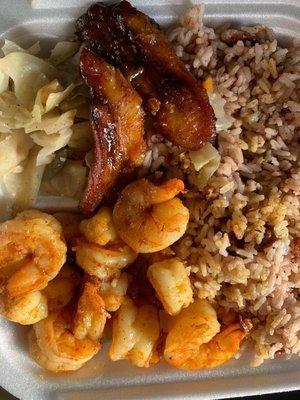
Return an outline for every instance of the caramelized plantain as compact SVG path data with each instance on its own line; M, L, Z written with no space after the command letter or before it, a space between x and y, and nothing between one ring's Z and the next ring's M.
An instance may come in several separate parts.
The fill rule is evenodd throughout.
M103 198L113 187L124 170L129 170L143 161L145 146L143 135L143 112L141 106L141 99L119 70L110 65L103 59L99 57L89 48L84 48L81 53L80 64L81 73L86 83L90 88L92 100L91 109L91 122L94 139L94 152L87 186L80 205L81 211L85 214L91 214Z
M161 133L177 145L194 150L200 148L204 142L210 140L215 132L213 111L209 103L207 95L201 83L194 78L177 56L164 34L153 20L134 8L126 0L120 3L108 6L102 3L95 4L77 22L76 26L78 38L89 42L95 51L112 64L118 67L142 97L144 108L152 113L154 126ZM157 106L154 113L151 108L154 102Z

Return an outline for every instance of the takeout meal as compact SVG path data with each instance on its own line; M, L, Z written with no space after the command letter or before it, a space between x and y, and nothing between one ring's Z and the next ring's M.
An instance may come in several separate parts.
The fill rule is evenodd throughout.
M300 355L300 270L300 203L299 118L300 49L296 42L288 48L280 47L271 29L261 25L233 28L227 25L212 29L203 25L204 6L195 6L179 19L179 24L167 33L153 20L126 1L115 4L94 3L75 23L75 37L58 41L49 54L42 53L38 42L26 49L5 39L0 60L0 259L0 312L3 317L18 324L28 325L29 351L36 362L45 369L55 372L78 370L101 350L104 340L109 342L109 357L112 361L127 360L137 367L148 367L163 359L171 366L189 371L219 366L249 350L253 354L252 366L279 355ZM37 196L69 197L78 201L78 209L71 212L57 210L52 215L35 207Z

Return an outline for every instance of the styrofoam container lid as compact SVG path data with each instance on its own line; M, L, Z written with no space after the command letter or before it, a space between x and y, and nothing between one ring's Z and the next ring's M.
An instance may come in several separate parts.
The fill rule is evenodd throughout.
M232 397L300 389L300 364L298 359L286 360L282 358L265 362L261 367L250 368L247 354L238 360L232 360L224 366L214 369L195 372L185 372L171 368L163 362L147 369L139 369L124 361L114 363L110 362L105 349L80 370L73 373L53 374L43 370L31 359L28 350L26 328L0 318L0 385L22 400L80 400L149 399L210 399ZM0 0L0 34L23 45L32 43L33 38L41 38L47 41L51 38L68 35L73 32L75 19L83 13L92 2L83 0ZM205 23L214 26L226 21L238 24L250 24L263 23L274 29L280 40L287 41L291 38L300 37L300 0L292 0L206 0ZM163 25L173 23L177 16L199 1L171 0L131 0L133 4ZM73 209L76 205L71 199L67 200L48 198L40 198L37 204L44 209Z

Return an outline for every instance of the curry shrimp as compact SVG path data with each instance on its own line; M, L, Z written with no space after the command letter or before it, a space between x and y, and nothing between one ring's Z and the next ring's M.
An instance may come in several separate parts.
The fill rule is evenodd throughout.
M67 305L73 298L80 283L81 279L79 272L73 267L67 264L65 264L61 269L57 276L51 281L42 292L44 295L46 297L49 311L55 311L60 309Z
M198 299L188 307L184 309L177 315L169 319L168 333L165 345L164 354L165 360L174 366L179 367L187 360L191 358L198 350L202 344L210 341L220 330L220 326L215 309L205 300Z
M0 291L11 298L23 296L25 294L45 288L50 280L51 280L57 275L65 261L67 248L62 233L61 226L55 218L47 214L33 210L19 214L16 218L0 224Z
M171 318L169 322L168 334L166 340L164 352L164 357L169 364L178 368L188 370L192 370L215 367L226 362L235 355L239 348L242 340L246 335L247 328L241 323L233 323L220 332L220 327L215 310L206 300L197 300L175 317Z
M133 262L137 258L137 253L119 238L116 233L113 222L111 209L103 206L95 216L87 220L81 221L80 228L84 237L78 240L76 246L76 261L88 274L93 275L104 281L107 281L119 276L122 269Z
M139 253L149 253L161 250L169 246L178 240L185 232L189 218L189 211L182 203L180 199L175 196L184 191L184 183L178 179L171 179L159 185L154 184L144 179L140 179L128 185L122 192L114 207L113 214L113 219L117 233L125 243Z
M128 287L129 283L129 278L127 273L122 272L119 278L114 280L111 282L99 282L99 291L103 300L105 304L105 309L110 312L116 311L120 308Z
M151 305L146 305L139 307L135 306L132 300L125 298L121 306L114 316L113 323L113 332L112 341L109 352L109 355L112 361L127 359L135 365L139 367L148 367L154 355L155 355L156 347L160 332L157 308Z
M82 233L89 242L99 244L97 245L104 246L111 242L115 242L118 237L113 223L112 214L112 210L108 207L104 206L91 218L82 220L80 224L80 229Z
M55 230L61 234L63 234L63 228L59 220L52 215L35 209L29 209L31 210L26 210L21 212L16 215L15 220L30 220L41 219Z
M105 309L105 304L99 293L98 287L99 286L92 281L88 281L84 283L82 292L79 298L73 324L73 332L76 339L83 339L88 338L92 340L99 340L102 336L106 321L110 316Z
M55 278L49 282L45 289L40 291L30 292L22 296L12 298L4 294L0 295L1 314L6 318L14 322L24 325L29 325L34 324L47 317L49 312L62 308L70 302L80 282L80 275L74 268L66 264L65 264Z
M38 322L43 319L47 317L48 313L48 304L46 296L40 291L27 293L23 296L11 299L7 298L1 299L1 314L7 319L14 322L24 325L31 325Z
M171 315L177 315L182 309L187 307L193 300L193 293L191 283L184 264L178 259L173 257L165 260L153 263L148 269L147 276L154 288L158 297L162 303L166 312Z
M247 333L244 326L240 323L233 323L219 333L207 343L202 344L192 357L189 358L178 367L185 370L195 370L205 368L213 368L228 362L239 350L241 342L245 337ZM171 360L167 361L172 364Z
M50 371L56 372L69 371L73 371L79 369L97 353L101 348L101 344L97 341L88 338L78 339L71 333L71 318L72 312L68 308L60 311L52 313L45 319L33 325L29 334L29 343L30 353L39 365Z

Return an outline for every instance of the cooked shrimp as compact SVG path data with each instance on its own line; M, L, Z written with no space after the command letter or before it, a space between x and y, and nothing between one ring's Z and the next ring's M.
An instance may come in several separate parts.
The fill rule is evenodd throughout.
M102 280L106 281L119 276L121 269L132 263L135 259L137 255L133 250L123 243L119 243L113 244L108 247L101 246L81 240L78 243L76 247L76 260L79 266L81 266L88 274L96 276Z
M58 212L52 215L59 221L61 225L63 230L63 234L67 243L72 243L72 240L80 236L81 236L80 228L79 228L82 218L80 214L68 212Z
M194 370L204 368L212 368L221 365L225 363L236 354L239 349L241 341L247 335L243 327L240 323L234 323L219 333L207 343L202 344L192 357L188 359L178 367L187 370ZM171 364L170 359L168 362Z
M84 287L82 292L79 298L76 313L74 318L73 327L73 331L75 338L79 339L83 339L88 338L92 340L99 340L102 336L106 321L110 316L105 309L105 304L103 300L98 291L98 286L93 283L88 281L84 283Z
M129 184L122 192L113 210L113 218L116 230L121 239L137 252L144 253L156 252L165 248L177 241L185 232L189 218L189 210L182 204L181 200L175 197L179 193L184 191L184 185L182 181L178 179L171 179L164 183L158 186L144 179L141 179Z
M11 321L16 322L23 325L30 325L38 322L43 319L47 317L48 311L47 298L39 291L35 292L28 293L24 295L24 296L12 299L5 299L2 305L3 309L2 313L4 317Z
M124 272L122 272L119 278L115 282L101 282L99 286L99 291L104 301L106 310L109 311L117 311L120 307L127 290L129 282L128 275Z
M148 367L152 359L155 352L155 347L160 333L157 309L153 306L147 305L137 308L129 298L125 298L121 306L114 316L113 325L113 332L112 343L110 347L109 354L112 361L127 359L131 361L135 365L139 367Z
M88 274L96 276L102 280L106 281L119 276L121 269L132 263L136 258L138 254L117 237L113 223L112 214L109 208L103 206L95 216L90 219L81 221L80 228L85 237L77 241L76 250L76 261Z
M182 310L177 316L170 318L170 322L169 331L166 340L164 352L164 357L168 363L179 368L196 355L203 344L208 342L219 332L220 328L215 309L205 300L196 299L194 303L190 304L187 308Z
M83 220L80 224L80 229L85 237L89 242L99 244L101 247L111 242L117 241L117 234L114 227L113 223L112 212L109 207L102 207L95 216L89 219Z
M184 265L178 258L170 258L169 259L152 264L148 269L147 276L154 288L158 297L162 303L166 312L172 315L176 315L184 308L188 306L193 300L193 293L190 280Z
M71 324L70 314L72 314L69 309L64 309L58 313L52 313L45 319L39 322L33 326L29 334L29 341L30 351L36 362L46 369L55 372L70 371L79 369L97 353L101 348L101 344L97 341L92 340L88 338L84 339L78 339L70 332Z
M16 215L15 220L28 220L41 219L49 225L55 230L59 232L61 234L63 233L63 229L62 226L58 220L53 216L35 209L31 209L31 210L22 211Z
M62 268L59 273L46 287L42 292L47 298L48 307L49 311L54 311L64 307L70 302L73 297L80 282L80 276L76 269L67 264L65 264Z
M56 276L65 261L67 249L62 234L61 226L55 218L47 214L33 210L19 214L15 219L0 224L0 292L4 293L11 298L22 296L28 293L42 289Z
M12 321L25 325L30 325L38 322L48 316L48 311L53 311L63 307L71 300L80 281L80 277L76 270L68 265L64 265L57 276L51 281L49 283L46 288L41 291L31 292L19 297L12 298L4 294L0 295L1 314L6 318Z

